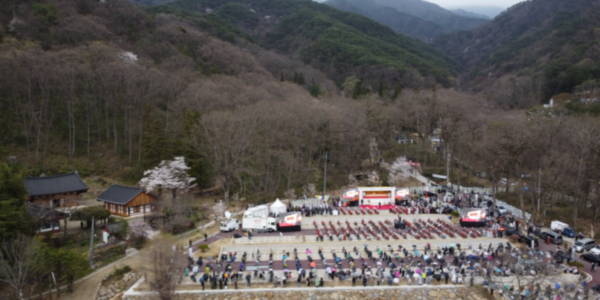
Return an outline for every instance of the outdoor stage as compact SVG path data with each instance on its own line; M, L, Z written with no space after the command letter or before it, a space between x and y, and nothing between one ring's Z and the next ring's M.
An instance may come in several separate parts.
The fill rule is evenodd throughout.
M377 205L359 205L361 208L366 209L374 209L385 210L389 210L390 208L394 208L397 206L395 205L381 205L381 207L380 207Z
M401 200L409 195L409 190L404 188L388 187L357 187L343 191L343 201L344 199L343 207L359 207L363 208L388 210L396 207L396 200Z

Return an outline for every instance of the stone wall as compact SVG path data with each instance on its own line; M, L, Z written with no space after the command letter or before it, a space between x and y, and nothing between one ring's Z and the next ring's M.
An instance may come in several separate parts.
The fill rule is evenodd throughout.
M452 300L456 299L477 300L482 300L486 298L479 294L477 289L472 289L464 287L438 288L427 287L419 288L390 288L386 289L376 288L369 289L359 288L337 289L297 289L286 291L279 291L275 290L271 291L246 291L242 292L228 291L220 291L216 292L208 291L206 293L191 291L187 293L178 294L177 300L196 300L200 299L221 300L268 300L273 299L296 300L356 300L373 299L398 300L402 299L419 300ZM154 295L128 295L127 292L123 298L125 300L158 300L158 297Z

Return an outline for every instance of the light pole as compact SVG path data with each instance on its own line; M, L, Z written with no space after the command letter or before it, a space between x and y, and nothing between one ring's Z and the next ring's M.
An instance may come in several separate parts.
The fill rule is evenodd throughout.
M93 215L92 220L92 224L90 240L90 247L89 260L90 268L93 269L94 269L93 257L94 241L94 232L95 222L95 218ZM58 286L57 288L59 288Z
M537 207L537 211L538 217L540 214L540 203L541 185L541 168L539 168L538 181L538 196Z
M326 185L327 167L327 161L329 158L329 156L327 152L326 152L324 156L324 177L323 194L323 199L324 203L326 201L325 197L326 191Z
M449 147L449 143L446 143L446 147L447 165L447 181L448 189L450 189L450 179L449 175L450 165L450 156Z

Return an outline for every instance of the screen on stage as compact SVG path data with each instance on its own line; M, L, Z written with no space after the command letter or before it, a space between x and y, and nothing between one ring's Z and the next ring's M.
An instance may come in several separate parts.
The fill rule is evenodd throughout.
M485 222L486 218L486 213L485 209L476 208L472 208L470 209L463 209L461 213L461 222L465 223L470 222Z
M302 219L301 214L297 213L292 213L288 215L286 214L280 217L278 226L282 227L293 226L297 226L301 225L301 221Z

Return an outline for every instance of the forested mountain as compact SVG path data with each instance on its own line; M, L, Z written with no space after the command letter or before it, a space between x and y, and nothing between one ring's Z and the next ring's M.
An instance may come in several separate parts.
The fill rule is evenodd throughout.
M269 196L319 180L323 152L333 153L329 162L336 167L328 172L329 178L346 183L347 174L362 166L358 162L369 156L369 141L375 139L383 152L393 144L398 128L427 133L442 114L451 114L451 103L469 98L441 88L434 78L448 84L450 73L446 66L457 66L431 46L393 33L390 29L358 15L337 11L325 5L304 1L258 1L251 9L234 2L175 2L171 5L150 8L151 12L124 0L61 0L21 1L15 6L0 2L0 157L15 156L26 176L51 175L77 170L83 176L104 176L123 183L137 183L144 170L176 155L185 155L200 186L212 186L217 179L227 195ZM415 109L427 111L427 120L415 118ZM190 4L203 14L180 10ZM325 74L330 74L342 83L336 84ZM206 13L209 3L215 13Z
M326 5L307 0L226 0L222 1L206 0L180 0L148 8L151 13L169 12L190 17L202 22L219 19L223 23L230 24L242 29L250 41L301 60L322 70L331 78L340 84L350 74L362 74L361 79L378 79L382 77L388 82L400 77L403 72L410 68L417 70L420 74L434 78L438 82L448 85L451 81L451 73L459 68L457 64L432 46L395 33L387 27L360 15L341 11Z
M431 3L419 0L404 0L399 2L395 1L383 2L386 0L329 0L324 3L341 10L361 14L389 27L397 33L404 34L421 40L430 42L436 37L442 34L460 30L470 29L486 23L486 17L463 16L451 12Z
M478 27L488 22L488 19L483 19L460 16L433 3L421 0L375 0L377 4L384 6L393 8L397 10L438 24L450 31L466 30Z
M493 19L492 18L486 15L476 13L462 9L453 9L452 12L458 15L471 18L489 19Z
M393 8L376 4L374 0L329 0L324 3L328 5L340 10L361 14L389 27L397 33L402 34L425 41L430 41L441 34L450 32L440 25L433 22L427 21L415 16L401 12Z
M483 15L487 19L492 19L494 18L506 9L501 7L495 6L471 5L459 5L457 6L447 6L443 7L456 13L457 10L465 11L468 13L474 13L478 15Z
M462 78L462 86L475 91L488 90L497 95L508 88L519 93L500 95L496 102L509 103L515 99L548 99L553 95L564 92L572 92L573 87L587 80L597 78L600 74L599 47L598 42L600 38L600 0L576 0L572 1L550 0L534 0L520 3L512 7L484 26L470 31L454 33L438 38L435 43L442 49L464 64L468 71ZM524 103L519 104L513 102L510 106L529 105Z

